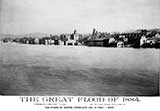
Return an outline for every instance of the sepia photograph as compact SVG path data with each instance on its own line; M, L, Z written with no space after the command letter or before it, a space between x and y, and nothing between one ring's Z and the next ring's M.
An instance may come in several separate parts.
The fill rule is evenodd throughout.
M159 96L160 94L159 78L160 74L160 0L0 0L0 96L48 96L125 96Z

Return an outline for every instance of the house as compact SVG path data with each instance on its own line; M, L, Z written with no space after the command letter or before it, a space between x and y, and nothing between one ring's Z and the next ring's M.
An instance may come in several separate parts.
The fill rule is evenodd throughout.
M69 40L67 39L70 38L70 35L66 34L62 34L61 36L60 34L60 43L58 44L63 45L67 45L67 43L65 43Z
M109 43L108 41L109 47L116 47L117 45L117 41L114 37L110 37L112 38L109 38Z
M117 47L120 47L118 48L123 47L124 47L124 42L122 41L118 41L117 43Z
M140 46L143 46L147 41L147 40L146 36L142 36L140 40Z
M34 44L34 38L30 37L26 38L25 38L24 42L27 44Z
M35 44L39 44L39 39L37 38L35 38L34 41Z
M49 45L50 43L50 37L44 37L40 39L39 40L39 44Z
M140 46L144 48L151 48L155 47L156 43L156 39L154 38L149 37L147 38L146 36L142 36L140 40Z
M160 34L158 34L160 33L156 34L154 38L155 40L155 48L160 48Z
M155 37L160 38L160 33L157 33L155 36Z
M54 45L59 45L60 43L60 39L58 35L56 35L52 37L51 40L54 40Z
M109 44L115 42L116 42L116 41L114 37L110 37L112 38L109 38Z

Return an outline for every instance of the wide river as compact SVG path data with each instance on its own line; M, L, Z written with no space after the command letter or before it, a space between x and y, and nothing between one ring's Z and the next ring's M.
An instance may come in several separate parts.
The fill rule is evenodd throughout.
M112 48L77 46L61 46L47 45L49 46L41 45L33 45L10 43L4 43L0 42L0 95L61 95L92 96L123 95L150 96L159 95L159 84L160 62L160 49L145 49L123 48Z

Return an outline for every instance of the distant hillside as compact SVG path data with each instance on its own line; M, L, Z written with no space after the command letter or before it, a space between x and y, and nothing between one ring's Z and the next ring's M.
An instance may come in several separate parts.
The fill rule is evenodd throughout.
M49 36L49 34L41 33L31 33L27 34L24 34L25 37L35 37L39 38Z
M160 28L155 28L153 29L149 29L149 31L153 31L158 32L160 33Z
M0 34L0 38L19 38L20 36L20 35L8 34Z
M0 34L0 39L3 38L16 38L29 37L34 37L39 38L49 36L49 34L41 33L31 33L27 34L23 34L19 35L13 34Z
M160 33L160 28L155 28L151 29L137 29L133 30L135 29L129 30L128 30L122 33L134 33L141 32L141 30L145 30L149 31L158 32Z

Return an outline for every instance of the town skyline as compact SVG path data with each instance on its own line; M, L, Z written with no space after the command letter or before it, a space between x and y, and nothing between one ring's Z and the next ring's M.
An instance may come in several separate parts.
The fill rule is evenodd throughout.
M28 0L0 0L0 34L22 34L33 33L37 32L51 34L72 33L75 28L79 33L87 34L85 33L91 33L93 28L95 28L99 31L106 32L121 32L139 29L147 29L160 28L160 14L159 16L160 10L160 0L122 0L124 1L118 0L84 0L86 1L80 0Z

